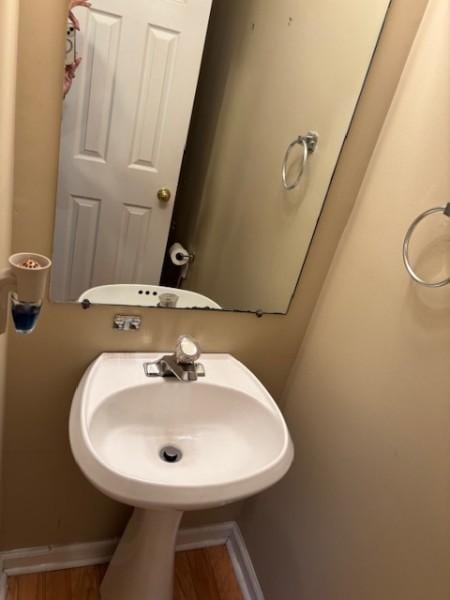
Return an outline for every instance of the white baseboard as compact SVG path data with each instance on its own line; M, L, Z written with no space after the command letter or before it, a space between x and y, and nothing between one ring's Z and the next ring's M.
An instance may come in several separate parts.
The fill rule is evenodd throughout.
M6 574L2 571L1 570L1 562L0 564L0 600L6 600L7 585L6 582L7 578Z
M114 539L98 542L61 546L49 546L16 550L0 553L0 600L6 600L6 576L10 576L88 566L109 562L116 547L118 540ZM177 540L177 551L189 550L221 545L226 545L239 583L245 600L265 600L243 538L239 528L236 522L228 522L223 524L180 530Z
M118 540L108 540L108 541L62 546L50 546L21 549L0 553L0 563L2 567L2 572L11 576L88 566L109 562L116 547Z
M226 544L228 549L237 579L240 585L244 600L264 600L264 596L260 585L249 553L246 546L245 541L239 528L236 522L230 522L231 528L230 535Z

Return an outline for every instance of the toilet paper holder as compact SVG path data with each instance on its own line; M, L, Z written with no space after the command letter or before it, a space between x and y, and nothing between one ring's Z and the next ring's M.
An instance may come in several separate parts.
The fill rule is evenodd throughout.
M185 252L187 253L179 253L178 255L181 259L185 260L186 259L191 263L193 263L195 259L195 253Z

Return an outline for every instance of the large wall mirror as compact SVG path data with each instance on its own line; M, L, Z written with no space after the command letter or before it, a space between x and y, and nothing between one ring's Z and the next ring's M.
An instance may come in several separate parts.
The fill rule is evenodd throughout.
M288 310L388 9L388 0L103 0L92 0L92 7L75 9L81 26L76 38L76 53L82 60L63 108L51 295L53 301L283 313Z

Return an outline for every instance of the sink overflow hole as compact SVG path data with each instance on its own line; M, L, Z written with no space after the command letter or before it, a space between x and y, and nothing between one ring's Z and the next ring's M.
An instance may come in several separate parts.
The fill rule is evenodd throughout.
M162 448L159 454L161 459L165 462L170 463L175 463L179 462L182 458L182 452L178 448L171 446L166 447Z

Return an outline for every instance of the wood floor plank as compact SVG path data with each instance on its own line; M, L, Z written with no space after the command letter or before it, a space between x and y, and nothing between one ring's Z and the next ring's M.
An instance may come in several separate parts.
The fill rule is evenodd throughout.
M106 573L107 569L109 565L105 563L94 567L95 571L95 575L97 580L97 585L100 590L100 588L101 584Z
M190 564L188 554L188 552L177 552L175 560L175 571L174 594L174 600L201 600L197 595L194 582L194 578Z
M44 580L41 574L31 574L10 578L7 580L7 600L20 600L23 598L27 600L28 598L32 600L45 600Z
M7 582L7 589L6 600L18 600L19 589L18 588L19 584L18 581L18 577L13 577L15 578L10 578Z
M189 552L188 555L189 564L192 571L195 588L199 598L211 600L220 600L220 597L215 578L210 565L207 559L205 550L201 549Z
M72 569L70 572L70 578L71 586L70 591L71 595L70 598L84 598L87 600L101 600L99 591L101 580L100 574L101 572L100 567L86 567L88 568L76 569Z
M225 546L216 546L208 549L206 556L215 579L221 600L244 600L243 596L234 571L232 567L227 547Z
M44 579L45 600L72 600L71 587L71 570L60 570L62 571L48 572L41 575Z
M174 600L243 600L226 547L218 547L177 553L175 563L175 579ZM6 600L100 600L100 585L108 565L93 566L45 573L16 576L8 578L8 588Z

